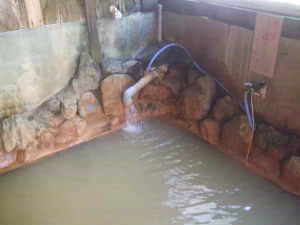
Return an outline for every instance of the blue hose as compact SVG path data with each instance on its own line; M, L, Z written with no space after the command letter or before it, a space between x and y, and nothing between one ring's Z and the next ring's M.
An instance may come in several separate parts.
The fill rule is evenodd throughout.
M248 121L249 124L252 129L255 130L255 125L252 117L250 113L248 101L248 92L245 92L244 97L245 110L247 115Z
M171 47L178 47L182 49L191 60L193 64L196 68L197 70L206 75L212 77L213 80L229 95L238 102L238 103L241 107L241 108L245 110L245 108L242 102L235 96L218 80L213 76L201 68L196 62L188 51L183 45L174 43L170 43L172 44L168 44L155 53L155 54L152 58L147 67L146 72L150 72L152 65L159 55L167 49Z

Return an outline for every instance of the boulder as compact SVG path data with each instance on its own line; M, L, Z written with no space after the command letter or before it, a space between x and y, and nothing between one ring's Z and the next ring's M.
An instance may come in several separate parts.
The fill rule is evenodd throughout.
M201 74L197 71L194 69L192 67L189 71L187 80L188 84L188 86L193 86L200 77Z
M85 120L77 116L69 120L67 120L62 124L59 127L59 131L55 137L55 143L60 144L69 142L75 139L83 134L86 128L87 123L86 122Z
M86 93L82 94L78 102L78 111L80 116L88 120L95 118L95 119L103 117L104 114L103 114L101 106L98 100L94 95L93 93L89 92L84 92Z
M30 144L34 143L36 136L36 131L33 125L24 115L20 114L16 114L6 119L2 121L3 136L2 136L4 147L6 152L11 152L14 150L26 150L29 145Z
M200 133L204 139L205 139L210 143L216 145L220 144L219 143L221 130L221 125L219 121L212 119L208 118L210 119L205 119L205 120L200 122L199 125Z
M159 101L163 101L174 97L174 96L171 90L168 88L162 85L151 85L151 84L146 86L141 90L140 97L142 99L150 99Z
M46 131L42 132L38 135L38 139L39 147L41 150L45 150L52 149L54 146L54 137L53 133L49 132L45 130Z
M134 60L131 60L124 63L123 62L122 69L122 73L128 74L129 75L134 78L135 81L137 81L143 77L144 73L144 71L143 64L139 62Z
M124 115L124 109L122 97L124 91L135 83L133 79L129 76L125 74L116 74L108 77L101 82L101 91L103 108L106 115L119 117Z
M257 129L255 133L255 145L261 149L265 151L272 146L278 147L285 146L289 145L290 141L290 140L289 136L285 134L266 124L260 124Z
M21 150L17 152L17 156L16 161L19 163L24 163L26 160L26 151L25 150Z
M221 133L221 142L227 151L238 154L242 155L246 155L247 153L248 147L250 142L252 130L248 123L247 118L245 115L238 115L234 117L233 118L233 119L228 121L224 123Z
M122 73L123 69L123 64L122 60L116 59L109 59L105 60L102 64L102 70L105 75L109 75L118 73Z
M212 114L215 119L222 122L230 119L234 116L238 114L239 114L240 110L239 104L229 96L226 96L217 100L214 108Z
M15 162L16 162L17 155L17 151L15 151L11 152L7 153L7 152L3 154L2 155L0 158L0 168L4 168L9 166Z
M87 126L87 124L86 120L83 119L78 116L77 116L72 120L75 125L76 125L77 131L78 136L82 136L86 130Z
M181 65L177 65L177 66L170 67L168 72L165 74L163 78L160 82L163 85L171 89L173 93L176 97L179 97L181 94L184 88L186 88L187 84L187 76L185 67Z
M99 83L102 76L101 71L96 62L92 59L90 55L84 52L83 52L80 57L80 62L78 72L78 77L77 79L73 79L71 85L74 92L78 95L80 95L86 91L91 90L95 90L99 88Z
M200 77L194 85L184 90L181 97L179 101L179 106L181 115L188 119L196 120L200 120L204 118L208 115L209 112L216 94L216 87L215 83L213 79L207 76L202 76L204 77Z
M274 147L274 146L265 151L261 150L261 149L256 147L254 148L250 158L251 163L255 165L258 168L263 169L264 173L270 176L279 178L281 175L282 166L285 160L291 155L284 146L278 147Z
M58 94L58 98L60 99L61 103L61 112L62 116L66 119L71 119L75 117L77 113L77 104L78 96L68 87Z
M33 117L35 119L31 122L34 123L34 126L37 130L43 128L47 127L50 128L55 128L59 126L63 121L64 119L62 115L57 113L56 114L50 111L46 110L42 108L42 109L36 112Z
M291 137L289 144L289 148L292 153L293 151L293 155L298 156L300 156L300 138L299 138L295 136Z
M60 111L60 105L61 103L58 97L56 96L54 97L53 97L45 102L43 106L44 106L45 109L51 112L56 113Z
M283 167L283 171L282 178L285 184L289 185L294 191L299 193L300 191L300 157L296 156L293 156L285 163Z

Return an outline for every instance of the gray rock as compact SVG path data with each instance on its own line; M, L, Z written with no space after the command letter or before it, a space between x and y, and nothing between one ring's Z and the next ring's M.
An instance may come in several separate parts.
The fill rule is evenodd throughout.
M78 95L80 95L86 91L90 90L94 90L98 89L100 84L99 83L101 79L102 75L101 71L96 62L92 59L90 55L85 52L81 54L80 58L80 62L78 72L78 77L77 79L73 79L71 85L74 92Z
M58 97L61 103L61 110L62 116L66 119L71 119L75 117L77 113L77 101L79 97L79 96L74 93L68 86L67 88L62 91L58 94Z
M57 96L55 96L45 102L44 105L45 108L51 112L59 112L60 110L60 103L61 103Z
M14 150L26 150L27 148L30 144L35 142L36 135L36 131L33 125L24 115L20 114L16 114L6 119L2 121L3 136L2 136L4 147L6 152L11 152Z
M123 73L127 74L134 78L137 81L143 77L144 73L144 71L143 64L139 62L134 60L131 60L124 63L123 64L123 70L122 68Z
M102 68L103 72L105 75L109 75L118 73L122 73L123 68L122 64L123 64L122 60L118 59L109 59L105 60L102 64Z

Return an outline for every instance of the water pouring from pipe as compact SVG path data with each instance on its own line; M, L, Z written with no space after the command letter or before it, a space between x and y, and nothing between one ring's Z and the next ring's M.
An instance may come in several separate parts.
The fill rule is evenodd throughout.
M132 131L140 130L141 126L139 126L137 119L137 111L133 102L133 96L137 94L140 90L148 84L154 79L158 77L163 77L164 75L168 70L168 65L162 65L157 68L155 68L148 72L145 72L144 77L139 80L136 84L127 89L124 93L123 97L123 101L125 108L125 113L126 125L125 130Z

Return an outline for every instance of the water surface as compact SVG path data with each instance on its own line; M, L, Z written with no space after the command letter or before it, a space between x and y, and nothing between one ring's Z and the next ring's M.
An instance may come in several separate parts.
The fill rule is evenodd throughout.
M146 121L138 130L118 131L72 149L24 168L19 169L0 177L0 225L172 225L194 225L198 224L221 225L259 225L300 224L300 200L294 196L282 190L274 184L257 175L235 162L214 148L192 135L166 122L159 120Z

